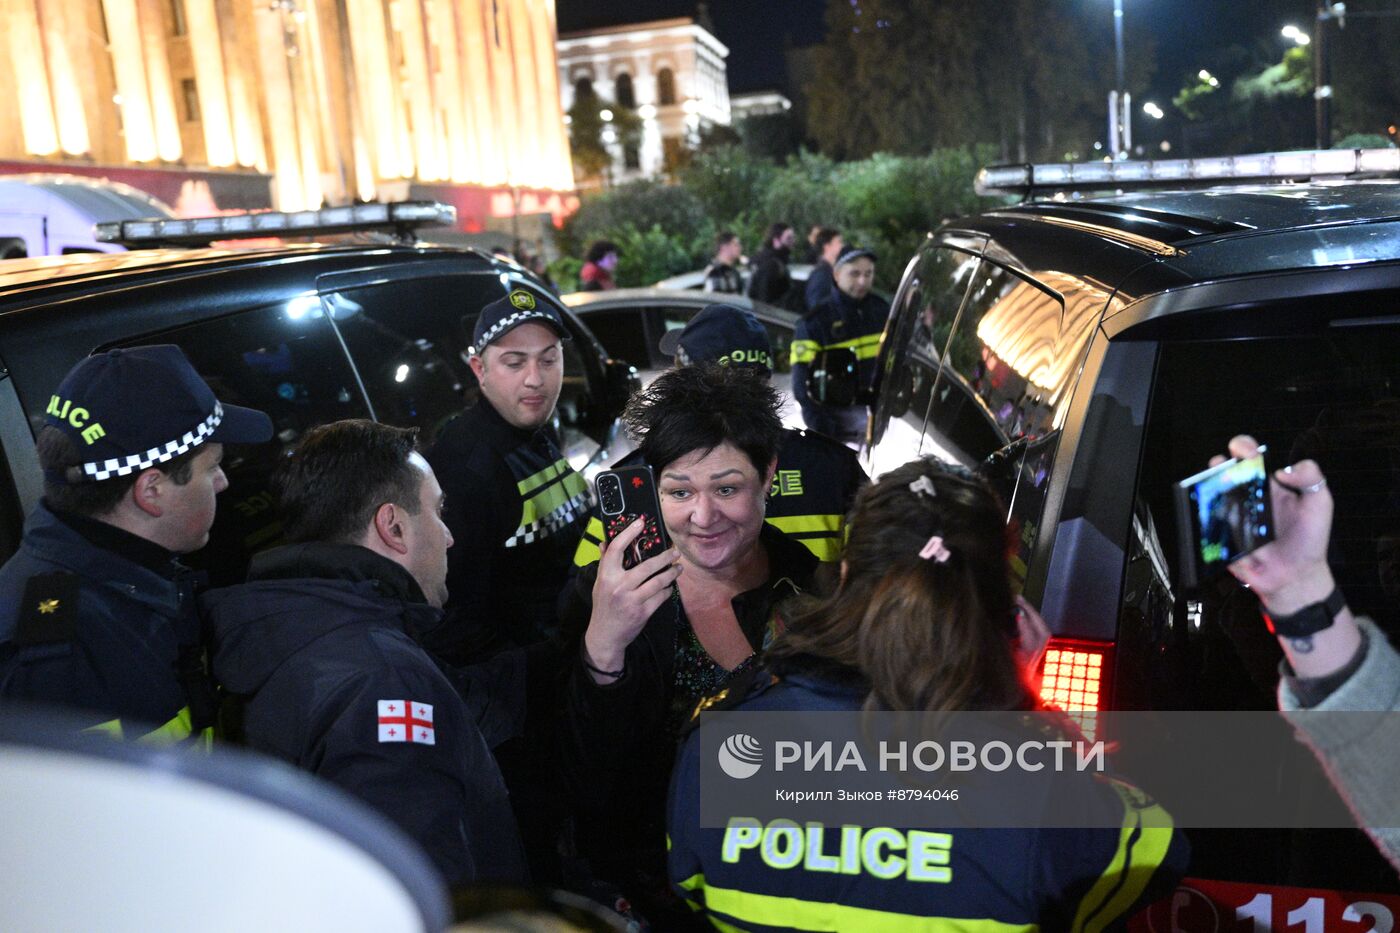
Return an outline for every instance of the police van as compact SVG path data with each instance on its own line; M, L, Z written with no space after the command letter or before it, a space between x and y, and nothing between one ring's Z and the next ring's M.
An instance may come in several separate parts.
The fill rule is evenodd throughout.
M36 173L20 175L0 176L0 259L5 259L93 252L124 251L123 245L94 238L96 224L125 220L174 217L174 213L168 205L128 185L106 180L63 174Z
M467 364L473 324L480 309L520 284L548 293L527 271L478 251L414 243L417 228L454 223L454 209L433 203L400 202L287 213L273 212L194 219L145 218L101 225L98 235L131 251L0 262L0 560L15 552L26 516L42 495L42 478L33 443L56 387L69 368L92 351L164 342L179 345L222 400L267 411L276 426L273 440L257 447L229 447L223 464L231 485L221 498L209 546L188 561L207 570L214 585L241 582L250 555L277 542L280 534L269 478L279 459L311 427L342 418L368 418L419 428L428 442L444 422L476 398L476 382ZM565 380L556 412L562 452L580 470L599 468L616 454L619 412L638 380L631 365L611 360L575 314L558 307L573 339L564 343ZM269 238L346 236L360 237L357 242L266 245ZM252 237L262 244L211 250L202 244Z
M1016 203L941 225L907 265L881 344L878 381L864 454L873 477L920 454L988 468L997 478L1020 542L1014 566L1026 597L1039 606L1055 634L1045 667L1045 696L1071 710L1275 710L1281 652L1260 621L1256 600L1227 574L1196 592L1184 587L1172 488L1204 467L1235 433L1249 433L1269 445L1280 466L1308 456L1320 462L1337 502L1330 560L1348 603L1396 638L1400 624L1400 149L1303 152L1191 160L993 167L978 175L980 193L1020 196ZM1194 876L1151 929L1188 930L1293 929L1389 929L1400 908L1400 882L1358 830L1192 832ZM837 351L814 365L812 389L838 404L855 398L854 365ZM1211 775L1202 775L1200 793L1210 794Z

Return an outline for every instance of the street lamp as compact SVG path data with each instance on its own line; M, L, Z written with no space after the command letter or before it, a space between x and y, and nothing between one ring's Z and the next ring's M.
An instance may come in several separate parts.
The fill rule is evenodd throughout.
M1164 111L1154 102L1145 102L1142 108L1143 112L1154 119L1159 120L1164 117Z
M1289 24L1282 28L1281 33L1283 37L1290 40L1300 47L1309 45L1311 42L1311 37L1296 26L1297 25Z
M1131 98L1126 90L1123 30L1123 9L1122 0L1114 0L1114 22L1116 77L1115 89L1109 93L1109 137L1111 154L1116 158L1125 158L1131 147Z

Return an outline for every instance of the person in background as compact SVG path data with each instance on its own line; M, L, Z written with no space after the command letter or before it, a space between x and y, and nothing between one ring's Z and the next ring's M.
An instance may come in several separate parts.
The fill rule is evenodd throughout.
M685 911L670 893L665 880L665 796L679 729L698 700L720 689L754 663L779 630L778 603L809 586L818 561L806 548L764 521L764 499L774 480L782 433L778 396L767 379L750 367L689 365L665 372L630 400L624 417L646 463L655 471L663 522L673 545L667 551L624 570L622 557L642 528L635 522L603 549L600 561L581 569L561 600L561 625L577 639L565 699L561 745L576 811L579 846L597 875L619 883L655 922L668 903Z
M815 265L821 253L816 244L818 235L824 227L820 225L813 225L809 230L802 247L799 259L803 263Z
M791 225L783 222L775 222L769 226L762 247L754 258L748 292L749 298L788 308L791 300L792 284L788 268L790 253L796 237Z
M1381 729L1377 718L1315 715L1340 711L1400 713L1400 655L1370 618L1354 616L1338 588L1327 560L1334 504L1325 478L1314 460L1303 460L1273 473L1270 484L1276 539L1229 565L1230 572L1258 597L1268 628L1284 651L1278 695L1280 709L1315 756L1382 854L1400 871L1400 829L1393 826L1396 788L1400 786L1400 754L1381 735L1395 736L1396 728ZM1229 455L1243 460L1257 455L1260 448L1252 437L1241 435L1229 441Z
M798 540L824 562L837 561L844 538L844 520L857 492L869 482L853 450L825 436L811 431L784 429L775 477L768 493L764 520ZM771 378L774 361L767 328L750 312L731 305L716 304L706 307L682 328L666 332L658 347L663 354L674 358L676 366L710 364L750 367L766 379ZM593 514L575 553L575 565L581 567L597 562L604 528L599 514ZM643 463L640 452L634 450L612 467L634 466Z
M841 232L835 228L821 227L818 232L813 244L817 252L816 261L807 281L804 294L806 309L813 309L832 299L837 295L833 272L834 264L844 244Z
M1050 827L1069 814L1082 814L1079 828L982 828L957 822L943 830L933 813L920 810L914 830L879 828L891 859L866 856L836 874L835 855L856 825L733 822L726 828L700 828L700 735L692 727L676 762L668 809L669 871L676 890L721 927L771 930L922 929L990 930L1056 930L1115 929L1134 909L1171 890L1185 865L1188 845L1163 810L1135 788L1081 772L1048 770L1025 789ZM984 482L970 472L923 459L891 471L861 493L852 512L838 590L826 600L804 597L784 607L785 628L768 649L763 667L695 710L858 712L1014 711L1027 737L1070 740L1080 735L1064 717L1043 713L1031 683L1050 632L1031 605L1012 596L1005 508ZM772 859L779 825L793 826L822 851L800 862Z
M742 246L737 234L730 231L723 231L716 235L713 261L705 268L703 288L705 292L724 294L742 294L743 290L742 278L736 267L742 252Z
M617 287L614 276L619 260L619 248L615 243L605 240L599 240L591 244L585 256L585 261L580 273L581 291L613 290Z
M0 570L0 697L63 707L88 724L87 731L151 743L208 743L217 714L195 610L193 574L177 559L206 545L216 512L216 497L229 486L220 464L226 443L262 443L272 436L272 423L265 413L220 403L177 346L161 345L107 351L86 358L67 374L51 398L37 441L39 462L44 471L44 497L28 518L19 549Z
M519 731L523 714L524 679L516 679L520 700L487 696L474 712L418 641L439 622L447 593L447 555L454 539L442 519L443 493L428 462L415 450L416 429L401 429L361 419L320 426L307 433L281 467L276 481L287 544L255 555L246 584L210 591L201 602L213 634L212 668L226 693L228 737L331 781L392 819L425 849L450 885L483 880L526 881L527 873L508 794L490 748Z
M807 396L806 381L810 365L821 351L848 348L856 356L860 385L865 388L873 386L880 339L889 313L889 303L872 291L876 258L873 251L847 244L841 248L833 269L837 290L832 298L808 312L797 324L792 345L792 394L800 406L806 426L849 444L857 444L864 440L868 413L865 405L859 404L840 408L815 404Z

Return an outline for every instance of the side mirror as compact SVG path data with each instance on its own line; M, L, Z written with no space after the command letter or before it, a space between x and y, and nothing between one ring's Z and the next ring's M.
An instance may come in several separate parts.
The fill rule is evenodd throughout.
M641 380L635 367L624 361L608 359L605 364L605 409L610 420L620 415L631 395L641 389Z
M821 406L844 407L854 405L862 401L857 359L854 351L846 347L819 351L809 367L806 378L806 388L809 399Z

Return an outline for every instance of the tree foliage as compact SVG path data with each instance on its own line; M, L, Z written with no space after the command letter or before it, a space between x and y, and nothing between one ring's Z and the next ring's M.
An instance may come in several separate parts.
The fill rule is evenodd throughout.
M624 148L640 146L643 124L639 116L632 109L608 102L595 93L579 95L568 113L570 146L573 163L587 177L606 177L613 161L607 138L609 130L614 134L615 142ZM612 116L608 121L603 118L605 110Z
M1091 28L1068 5L1025 0L999 0L992 16L987 5L973 0L944 0L937 5L911 0L827 0L827 41L814 52L816 78L808 87L808 130L824 151L839 158L859 158L882 151L908 155L976 143L993 143L1004 159L1063 159L1066 154L1084 154L1101 134L1106 92L1114 83L1110 17L1104 16L1102 29ZM1134 36L1129 86L1141 86L1152 70L1151 41Z

